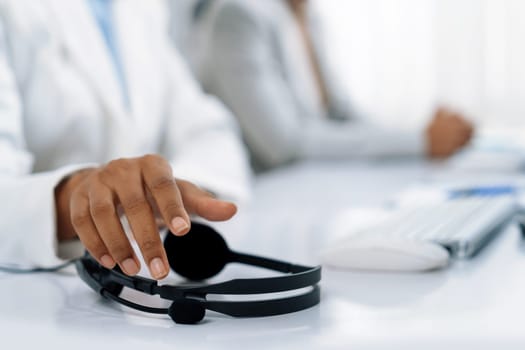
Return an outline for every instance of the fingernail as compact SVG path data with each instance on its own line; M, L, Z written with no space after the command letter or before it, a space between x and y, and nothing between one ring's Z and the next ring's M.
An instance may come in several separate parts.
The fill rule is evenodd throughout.
M152 259L150 263L150 271L153 277L157 279L163 278L166 274L166 269L165 265L161 259L157 257L157 258Z
M128 258L121 263L121 265L125 273L129 275L135 275L139 272L139 268L135 261L131 258Z
M189 227L188 224L183 218L179 217L176 217L171 221L172 231L175 235L181 235L181 233Z
M115 266L115 262L110 256L106 254L101 257L100 260L103 266L109 269L111 269Z

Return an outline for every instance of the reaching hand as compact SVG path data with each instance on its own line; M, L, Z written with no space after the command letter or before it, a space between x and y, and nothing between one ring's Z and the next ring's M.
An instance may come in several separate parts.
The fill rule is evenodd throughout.
M176 235L185 235L190 229L189 213L214 221L228 220L237 212L234 204L215 199L211 194L184 180L176 180L173 176L170 164L158 155L147 155L142 157L130 159L118 159L98 168L84 170L74 174L57 187L55 194L58 224L58 240L70 237L72 232L77 235L91 255L107 268L113 268L117 263L127 275L136 275L140 269L140 264L124 231L118 214L122 210L130 225L134 237L149 268L151 275L156 279L164 278L169 272L167 257L160 238L155 216L160 216L168 228Z

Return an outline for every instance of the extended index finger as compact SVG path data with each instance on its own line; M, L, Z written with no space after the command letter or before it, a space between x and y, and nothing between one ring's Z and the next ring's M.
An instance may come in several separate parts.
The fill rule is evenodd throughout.
M145 158L145 165L142 169L143 177L144 181L152 196L166 224L175 235L182 235L188 232L190 228L190 219L185 209L183 199L176 182L173 176L171 166L161 156L149 156Z

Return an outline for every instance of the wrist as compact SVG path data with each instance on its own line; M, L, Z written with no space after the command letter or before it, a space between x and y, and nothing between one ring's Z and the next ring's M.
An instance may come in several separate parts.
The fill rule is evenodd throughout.
M82 169L62 179L56 187L54 191L55 195L56 225L56 233L59 243L77 238L77 236L70 219L70 202L71 194L93 169Z

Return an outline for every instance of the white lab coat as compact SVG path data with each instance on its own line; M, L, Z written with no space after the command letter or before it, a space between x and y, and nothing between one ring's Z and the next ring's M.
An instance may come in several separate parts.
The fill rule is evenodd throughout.
M191 42L190 58L201 82L207 91L220 97L232 110L239 120L247 143L253 153L256 163L264 168L276 166L294 159L320 158L377 157L407 155L423 155L425 142L422 130L413 131L391 130L370 123L369 119L353 110L340 78L326 58L327 50L322 40L321 23L313 8L309 8L309 27L329 99L327 109L323 106L306 49L298 26L286 0L212 0L207 12L197 23Z
M249 193L249 174L245 152L240 142L234 120L219 102L203 95L169 42L167 13L163 2L155 0L114 0L116 33L130 97L130 109L126 108L112 62L99 29L85 0L0 0L0 262L31 264L46 266L61 262L57 248L55 222L54 187L68 174L83 167L104 163L114 158L139 156L150 153L159 153L171 161L175 176L186 179L230 199L245 199Z

